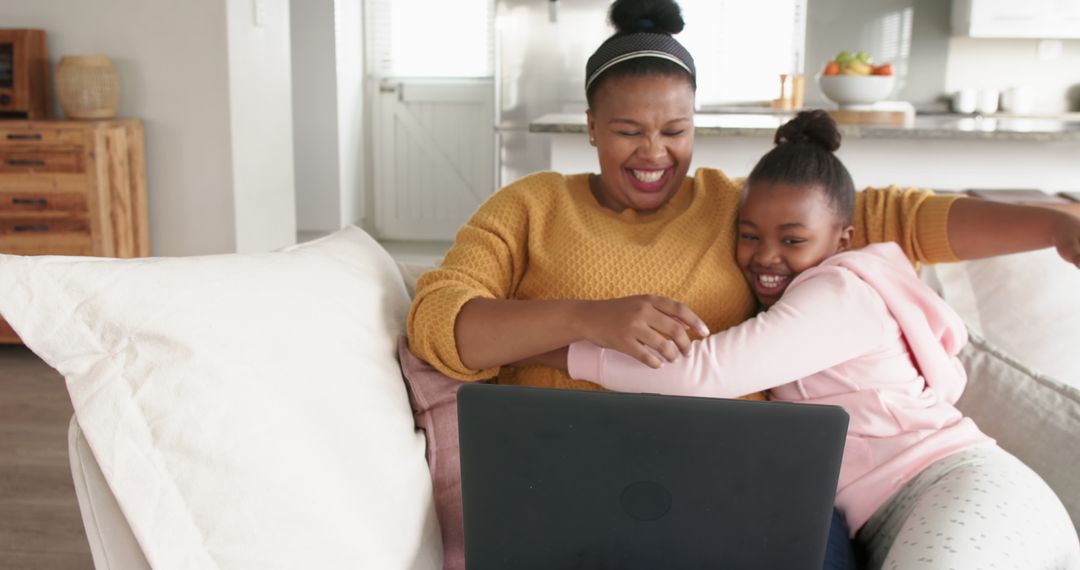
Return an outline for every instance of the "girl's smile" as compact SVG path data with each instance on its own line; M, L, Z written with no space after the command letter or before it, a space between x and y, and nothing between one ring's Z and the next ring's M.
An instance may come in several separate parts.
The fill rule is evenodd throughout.
M761 305L768 307L775 303L798 274L817 265L826 258L850 246L853 227L845 224L830 203L824 189L817 185L805 186L766 181L756 181L747 188L740 210L739 231L736 252L737 262Z

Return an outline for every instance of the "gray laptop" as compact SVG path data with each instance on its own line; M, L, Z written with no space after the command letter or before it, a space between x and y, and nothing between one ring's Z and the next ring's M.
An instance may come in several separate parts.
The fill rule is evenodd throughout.
M466 565L469 570L506 569L822 569L848 419L842 408L828 406L469 384L459 389L458 400Z

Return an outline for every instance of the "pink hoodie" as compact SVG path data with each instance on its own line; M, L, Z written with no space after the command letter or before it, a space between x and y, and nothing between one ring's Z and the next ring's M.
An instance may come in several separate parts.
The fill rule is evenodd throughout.
M654 370L621 353L581 341L570 346L568 364L572 378L591 381L611 390L729 398L769 389L774 400L843 406L851 417L835 503L845 515L853 535L890 496L934 461L971 446L993 442L954 407L967 380L956 355L968 339L961 318L918 278L901 249L891 242L837 254L797 276L774 307L737 326L694 343L689 355Z

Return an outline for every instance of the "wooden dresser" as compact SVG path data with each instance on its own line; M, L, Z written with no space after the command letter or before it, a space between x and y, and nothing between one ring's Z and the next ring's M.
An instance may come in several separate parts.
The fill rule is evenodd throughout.
M150 256L143 123L135 118L95 121L0 121L0 253L27 255L85 255L115 257ZM18 342L18 338L4 322L0 319L0 343Z

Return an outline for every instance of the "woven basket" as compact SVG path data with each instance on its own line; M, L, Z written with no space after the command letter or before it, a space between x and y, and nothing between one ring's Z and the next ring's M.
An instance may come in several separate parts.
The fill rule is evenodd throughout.
M56 95L62 109L67 117L75 119L102 119L115 117L119 104L120 88L118 75L110 59L101 55L87 55L83 56L63 56L57 66L55 76Z

